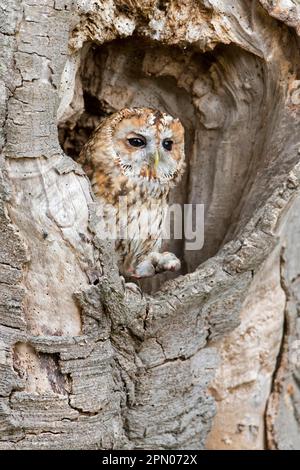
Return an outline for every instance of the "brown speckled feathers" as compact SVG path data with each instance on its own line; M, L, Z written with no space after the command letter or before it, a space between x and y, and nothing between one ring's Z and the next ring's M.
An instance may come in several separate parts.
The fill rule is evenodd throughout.
M115 217L117 225L124 216L124 206L126 202L126 236L122 239L116 236L116 248L119 255L119 264L121 272L126 275L130 274L138 263L149 253L160 249L164 218L166 214L169 189L179 181L184 171L184 130L179 120L159 111L147 108L132 108L122 110L109 117L100 124L82 150L79 160L91 180L93 189L103 206L105 218ZM148 232L144 229L148 224ZM122 202L122 207L120 207L120 197Z

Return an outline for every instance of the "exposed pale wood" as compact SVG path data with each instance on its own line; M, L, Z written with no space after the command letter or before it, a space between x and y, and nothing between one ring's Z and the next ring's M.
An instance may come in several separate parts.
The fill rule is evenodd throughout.
M2 1L0 10L1 66L0 89L1 151L0 258L0 448L194 448L299 448L298 365L288 352L297 346L296 320L299 291L299 269L294 261L298 248L299 143L298 10L294 2L192 0L161 2L154 0L61 1ZM101 240L96 205L87 179L76 162L62 153L56 129L59 121L61 145L75 158L90 132L104 115L125 105L152 105L179 116L187 129L188 171L182 185L173 192L173 201L205 203L205 246L197 253L186 251L181 241L170 246L186 260L181 275L163 284L164 277L150 283L142 296L125 289L118 273L112 248Z

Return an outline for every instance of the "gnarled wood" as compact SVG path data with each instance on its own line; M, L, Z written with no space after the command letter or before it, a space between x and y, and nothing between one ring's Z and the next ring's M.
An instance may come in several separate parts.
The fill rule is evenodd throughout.
M298 242L299 149L298 11L294 2L240 1L168 1L121 0L64 2L26 1L2 2L0 11L1 63L1 155L0 344L0 448L45 448L276 448L299 447L297 338L296 325L299 270L294 260ZM181 275L164 283L163 276L147 284L142 295L125 290L119 276L112 247L102 241L96 204L86 177L75 160L84 142L100 120L112 111L125 106L154 106L179 117L186 127L188 170L182 184L173 191L172 201L205 204L205 241L202 251L188 251L183 241L172 241L171 248L185 261ZM287 396L291 403L288 418L291 440L286 441L282 415L287 411Z

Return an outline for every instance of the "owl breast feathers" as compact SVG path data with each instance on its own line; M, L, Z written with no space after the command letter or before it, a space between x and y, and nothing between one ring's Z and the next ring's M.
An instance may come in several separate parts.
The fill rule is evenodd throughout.
M103 215L106 229L115 240L119 261L119 269L125 277L144 277L152 275L163 270L174 270L180 267L180 261L173 254L159 254L165 218L167 211L169 190L180 180L185 168L184 155L184 130L179 120L159 111L147 108L132 108L121 110L101 122L81 151L79 162L82 164L91 181L94 192L98 197L103 209Z

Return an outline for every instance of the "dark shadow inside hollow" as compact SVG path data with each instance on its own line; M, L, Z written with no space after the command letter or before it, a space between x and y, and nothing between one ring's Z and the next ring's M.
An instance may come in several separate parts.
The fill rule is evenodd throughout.
M77 82L78 89L73 107L77 112L59 125L60 144L66 153L76 160L82 147L101 120L112 113L124 107L147 106L159 109L179 118L185 127L187 170L181 183L172 190L170 203L204 205L204 245L193 249L193 245L187 246L184 239L172 240L163 248L175 253L182 261L182 274L193 271L197 266L216 253L223 244L234 237L251 216L254 207L265 199L269 190L267 185L262 187L262 172L268 176L268 168L275 156L270 155L267 146L273 129L278 125L276 117L281 107L281 94L277 85L278 77L267 72L263 60L235 46L219 46L211 53L201 54L192 49L182 49L146 42L137 37L126 40L119 40L100 46L89 44L83 49L80 73ZM170 278L171 274L163 274L143 284L147 290L156 290L164 280ZM201 219L197 224L197 239L201 239L203 224ZM256 185L261 198L256 196Z
M152 59L149 54L153 55L154 62L157 54L157 46L137 40L117 41L100 47L93 45L86 46L83 54L78 85L82 87L82 111L59 125L59 138L62 147L67 154L76 160L82 147L98 124L107 116L124 107L147 106L165 111L174 116L179 117L185 128L186 155L191 155L194 138L194 131L197 119L192 101L189 86L178 86L176 77L168 74L157 74L151 70ZM182 181L172 192L169 202L182 205L188 202L188 186L189 170L187 169ZM164 243L164 249L175 253L182 260L182 268L180 274L187 273L187 267L183 256L184 246L184 239L174 239L169 242ZM154 279L143 282L143 289L148 290L157 289L165 279L171 278L179 274L168 273L158 276ZM177 49L171 52L174 61L177 54L183 55L182 66L189 60L191 52L184 52ZM170 54L169 48L159 47L158 52L162 60ZM207 58L199 66L199 70L205 69Z

